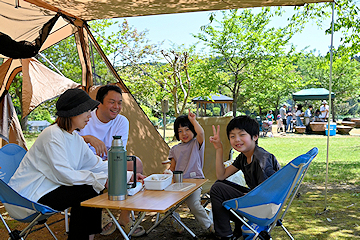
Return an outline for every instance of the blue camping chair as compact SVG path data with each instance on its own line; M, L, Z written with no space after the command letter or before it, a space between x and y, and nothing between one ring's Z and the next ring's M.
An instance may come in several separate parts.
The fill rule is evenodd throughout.
M52 215L59 212L49 207L32 201L31 201L19 194L8 185L8 182L15 172L26 152L26 150L15 144L8 144L0 149L0 200L11 217L20 222L25 222L30 224L22 231L14 230L12 232L7 223L0 213L0 217L7 230L9 233L9 240L21 239L25 239L35 225L40 224L44 224L54 238L57 239L46 223L46 220Z
M288 230L283 226L282 221L295 196L306 173L312 161L318 152L318 148L313 148L308 152L295 158L285 166L248 193L241 197L223 202L223 206L243 222L242 233L245 240L252 239L270 239L270 231L276 226L281 226L282 228L291 239L294 239ZM287 203L286 210L282 211L286 203Z

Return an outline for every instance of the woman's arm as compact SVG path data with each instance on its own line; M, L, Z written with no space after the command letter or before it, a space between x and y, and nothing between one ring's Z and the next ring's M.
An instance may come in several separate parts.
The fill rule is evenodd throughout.
M48 142L43 145L43 153L46 157L48 168L49 166L49 171L44 171L43 174L52 181L58 184L67 186L84 184L93 186L94 190L101 191L104 187L108 175L107 172L107 162L103 162L101 158L94 155L85 142L79 137L73 144L71 149L67 149L66 144L66 139L60 134L56 134L50 138ZM68 159L68 156L74 156L75 159Z

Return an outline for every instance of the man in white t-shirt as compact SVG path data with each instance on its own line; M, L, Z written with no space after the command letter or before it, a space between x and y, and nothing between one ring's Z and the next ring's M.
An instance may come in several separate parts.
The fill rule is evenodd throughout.
M107 158L107 152L111 147L113 136L121 136L124 148L126 149L128 139L129 127L129 122L127 118L119 114L122 108L122 91L118 86L112 85L106 85L99 88L95 99L100 102L98 108L91 112L91 117L85 128L81 129L79 133L84 139L94 153L106 160ZM130 218L130 212L122 210L119 220L120 225L124 226L126 233L132 227L132 221ZM146 177L142 175L143 166L141 160L137 157L137 179L142 179ZM145 232L142 226L139 226L132 236L142 236ZM128 170L132 170L132 164L130 161L128 165Z
M325 100L321 103L323 104L320 108L321 115L320 116L320 120L324 122L325 120L326 122L329 115L329 106L327 105L327 101Z

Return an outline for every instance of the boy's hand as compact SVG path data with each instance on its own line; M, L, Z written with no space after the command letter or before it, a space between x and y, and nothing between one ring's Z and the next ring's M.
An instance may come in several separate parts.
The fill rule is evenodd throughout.
M188 118L190 121L191 122L194 120L196 120L196 114L192 113L189 108L188 112L189 110L188 114Z
M222 145L220 137L220 127L218 124L217 129L216 131L214 124L213 126L212 124L213 132L214 136L211 136L210 138L210 142L213 143L213 144L216 150L217 149L222 148Z

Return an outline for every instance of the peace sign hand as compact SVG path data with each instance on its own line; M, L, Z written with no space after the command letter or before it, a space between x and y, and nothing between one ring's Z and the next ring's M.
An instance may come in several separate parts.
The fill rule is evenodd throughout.
M213 131L214 136L210 136L210 142L213 143L213 144L216 150L217 149L222 148L222 145L220 137L220 125L217 126L217 128L216 130L214 125L212 125Z

